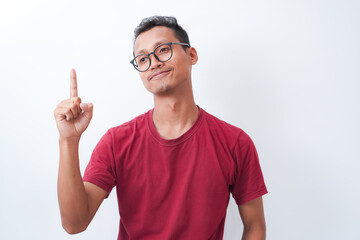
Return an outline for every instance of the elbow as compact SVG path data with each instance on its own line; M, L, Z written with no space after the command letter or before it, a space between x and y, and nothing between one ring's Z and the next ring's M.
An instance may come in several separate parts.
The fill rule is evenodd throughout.
M73 235L76 234L80 233L86 230L87 229L87 225L81 224L83 225L78 224L74 224L64 223L64 221L63 220L62 225L63 229L69 234Z
M86 230L88 226L90 223L88 216L89 215L84 214L74 213L64 212L60 212L61 218L61 223L63 228L67 233L72 235L80 233Z

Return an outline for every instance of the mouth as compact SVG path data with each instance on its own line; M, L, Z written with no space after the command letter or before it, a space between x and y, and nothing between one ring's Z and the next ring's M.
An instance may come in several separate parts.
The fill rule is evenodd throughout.
M168 70L164 71L160 71L155 73L150 76L149 80L158 79L168 74L171 70Z

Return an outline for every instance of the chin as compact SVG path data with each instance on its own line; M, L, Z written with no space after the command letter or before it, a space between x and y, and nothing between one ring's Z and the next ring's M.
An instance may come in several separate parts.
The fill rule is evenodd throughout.
M149 91L155 95L165 95L169 93L170 92L170 88L166 86L163 86L163 87L155 89L156 90L151 90Z
M167 81L162 81L154 85L155 81L152 85L151 83L145 87L150 92L155 95L159 95L169 93L171 89L171 87L165 82Z

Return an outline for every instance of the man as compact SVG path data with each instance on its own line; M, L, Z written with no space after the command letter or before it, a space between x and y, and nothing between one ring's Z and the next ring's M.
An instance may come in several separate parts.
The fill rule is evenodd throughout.
M134 58L131 62L138 71L145 87L154 97L154 109L124 124L109 130L97 144L82 179L79 167L78 150L80 137L87 127L91 119L93 107L91 103L82 103L77 93L76 71L71 71L71 81L70 98L61 102L54 111L59 133L60 162L58 180L58 196L63 227L69 233L77 233L85 230L91 221L100 205L116 185L120 217L119 239L222 239L227 206L231 192L237 203L244 226L243 239L265 239L265 223L263 210L262 195L267 193L254 144L245 132L214 117L196 105L194 101L191 78L191 70L198 60L197 52L190 44L187 34L177 23L176 18L155 16L143 20L135 31Z

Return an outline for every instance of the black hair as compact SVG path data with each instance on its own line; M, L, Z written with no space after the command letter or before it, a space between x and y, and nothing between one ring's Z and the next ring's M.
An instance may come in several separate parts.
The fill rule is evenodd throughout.
M134 42L140 34L151 29L152 28L158 26L163 26L168 27L173 30L175 37L178 38L181 43L186 43L190 45L190 43L188 35L186 31L177 23L177 19L175 17L167 16L150 16L152 17L144 18L139 25L135 28L134 33ZM183 48L186 49L185 45Z

